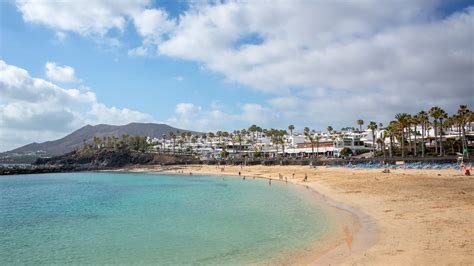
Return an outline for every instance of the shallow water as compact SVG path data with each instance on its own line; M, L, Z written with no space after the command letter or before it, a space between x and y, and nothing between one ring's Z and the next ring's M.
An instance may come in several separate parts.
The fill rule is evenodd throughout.
M63 173L59 174L24 175L0 177L0 265L21 263L28 264L55 264L76 263L99 264L111 263L138 264L237 264L267 261L276 257L308 248L328 233L329 227L325 213L309 201L304 191L294 186L276 182L269 186L267 181L230 177L108 173Z

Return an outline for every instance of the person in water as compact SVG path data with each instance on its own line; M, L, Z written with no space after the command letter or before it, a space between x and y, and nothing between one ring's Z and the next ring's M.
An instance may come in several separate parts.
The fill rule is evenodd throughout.
M271 185L271 179L269 179L269 185Z

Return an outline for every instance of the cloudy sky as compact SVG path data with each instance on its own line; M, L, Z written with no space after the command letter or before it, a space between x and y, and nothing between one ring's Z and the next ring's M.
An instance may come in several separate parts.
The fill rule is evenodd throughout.
M330 125L338 129L345 126L355 126L355 119L388 123L397 112L417 112L438 104L452 114L460 104L474 105L474 4L470 1L457 0L445 1L436 0L338 1L321 0L289 1L204 2L131 0L105 0L73 1L0 1L0 152L35 141L39 142L61 137L87 124L124 124L130 122L161 122L182 128L206 131L221 129L231 130L257 124L263 127L286 127L291 123L300 131L305 125L315 129L323 129Z

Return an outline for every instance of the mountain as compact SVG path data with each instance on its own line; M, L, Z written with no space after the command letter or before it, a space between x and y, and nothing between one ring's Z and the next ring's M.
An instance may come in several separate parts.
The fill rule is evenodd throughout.
M127 134L131 136L146 136L160 138L162 138L163 133L167 135L171 132L177 133L178 130L181 132L187 132L190 130L177 129L166 124L144 123L130 123L130 124L118 126L112 125L101 124L93 126L89 125L85 126L62 138L57 140L40 143L32 143L4 153L0 153L2 157L17 155L31 155L52 156L64 154L72 151L83 146L84 141L87 143L92 143L94 137L114 136L120 138L123 134ZM198 132L192 132L196 134L202 134Z

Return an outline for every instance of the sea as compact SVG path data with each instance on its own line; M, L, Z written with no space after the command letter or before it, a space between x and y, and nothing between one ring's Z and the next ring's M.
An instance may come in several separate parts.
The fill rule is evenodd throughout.
M175 175L171 174L87 172L4 176L0 176L0 265L23 264L33 265L56 264L140 264L169 265L198 264L202 265L266 263L279 258L295 256L299 251L310 249L315 242L322 241L329 234L330 222L325 211L312 203L303 188L283 182L269 182L263 179L198 175Z

